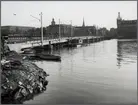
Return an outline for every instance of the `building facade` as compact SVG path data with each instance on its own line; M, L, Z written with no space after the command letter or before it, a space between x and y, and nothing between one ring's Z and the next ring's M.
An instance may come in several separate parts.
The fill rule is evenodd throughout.
M85 22L83 17L83 22L82 26L76 27L75 28L74 32L74 36L95 36L96 34L96 27L94 26L85 26Z
M96 34L96 28L93 26L83 26L85 27L81 26L83 27L75 27L74 34L74 36L95 36Z
M2 35L3 36L8 36L8 43L19 43L28 41L32 41L37 40L35 41L41 40L41 28L30 27L20 26L3 26L1 27ZM43 35L44 39L43 37L44 40L47 39L46 36L46 29L47 28L43 27Z
M74 27L72 25L64 24L56 24L53 18L51 24L52 25L49 25L46 29L46 36L50 38L58 38L65 37L69 37L73 36L74 32Z
M14 33L18 34L16 33L26 33L28 30L36 28L34 27L21 26L1 26L1 30L6 31L10 34L14 34Z
M35 27L31 27L19 26L1 26L1 35L4 36L8 36L8 43L18 43L27 41L30 39L28 37L29 35L28 31L34 29L35 29Z
M118 14L117 23L117 28L118 38L127 38L125 39L137 38L137 20L123 20L120 15L120 11Z

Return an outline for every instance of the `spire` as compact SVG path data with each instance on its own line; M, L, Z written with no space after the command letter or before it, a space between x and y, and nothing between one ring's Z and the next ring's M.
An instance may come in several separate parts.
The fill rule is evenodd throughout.
M84 16L83 19L83 25L81 26L85 27Z
M118 12L118 16L117 20L122 20L121 15L120 17L120 12Z

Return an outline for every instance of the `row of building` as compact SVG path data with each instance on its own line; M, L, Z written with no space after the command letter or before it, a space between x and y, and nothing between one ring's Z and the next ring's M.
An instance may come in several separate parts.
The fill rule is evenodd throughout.
M54 17L51 22L51 23L52 24L47 27L43 27L43 31L44 39L54 38L67 37L85 36L89 36L102 35L108 37L112 37L110 36L121 38L136 38L137 36L137 20L123 20L120 15L120 11L118 14L117 23L117 29L113 28L112 28L109 30L108 30L105 28L100 28L98 29L94 26L85 26L84 18L83 21L82 26L73 26L70 24L56 24ZM2 36L8 36L8 42L10 43L17 42L15 43L22 42L33 40L40 40L41 38L41 30L42 29L33 27L15 26L2 26L1 29Z
M106 28L95 29L97 28L94 26L85 26L85 23L83 18L83 22L82 26L73 26L70 24L56 24L55 20L53 19L55 18L53 18L51 23L52 24L47 27L44 27L43 29L43 33L44 39L54 38L69 37L86 36L104 35L106 35L107 30L106 29ZM41 38L41 29L39 28L31 27L15 26L3 26L1 27L2 33L2 35L8 35L8 42L10 43L17 42L15 43L22 42L33 40L40 40Z

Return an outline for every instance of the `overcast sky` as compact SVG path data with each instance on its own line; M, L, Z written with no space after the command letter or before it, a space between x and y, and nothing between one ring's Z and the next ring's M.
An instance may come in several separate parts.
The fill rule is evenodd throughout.
M56 23L59 23L59 18L61 21L61 23L68 24L70 24L71 22L70 21L72 20L72 24L75 26L82 26L83 18L84 16L85 24L86 25L90 26L91 25L95 25L99 27L105 27L108 29L112 27L116 28L116 19L118 15L118 12L120 12L123 19L134 20L132 19L137 19L137 1L22 1L24 2L18 1L2 1L1 4L1 25L10 25L27 26L40 27L40 22L36 19L30 16L31 15L40 18L39 13L42 12L43 14L43 26L45 27L51 24L52 17L53 18L54 18ZM17 15L12 15L15 14Z

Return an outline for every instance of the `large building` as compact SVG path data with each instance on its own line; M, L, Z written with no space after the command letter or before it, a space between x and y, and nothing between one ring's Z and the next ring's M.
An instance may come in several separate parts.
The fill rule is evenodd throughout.
M118 38L122 38L126 39L131 38L129 39L133 38L137 38L137 20L123 20L120 15L120 11L118 14L117 22L117 26Z
M11 34L16 33L20 33L18 32L23 33L24 33L31 29L34 29L35 27L21 26L1 26L1 30L5 30L9 33Z
M74 32L74 36L95 36L96 34L96 27L94 26L85 26L84 18L83 17L83 22L82 26L76 27L75 28Z
M8 42L11 43L17 43L24 42L28 40L28 34L29 36L28 32L29 30L34 29L35 29L35 27L31 27L21 26L1 26L1 35L4 36L8 36Z
M70 37L85 36L95 36L96 34L96 27L94 26L85 26L85 22L83 17L83 21L82 26L75 26L64 24L56 24L53 18L51 23L52 24L48 26L46 30L46 35L49 37L53 38L66 37Z
M69 37L73 36L74 32L74 27L72 25L64 24L56 24L53 18L51 24L52 25L49 25L46 29L46 33L47 37L52 38L68 37Z

